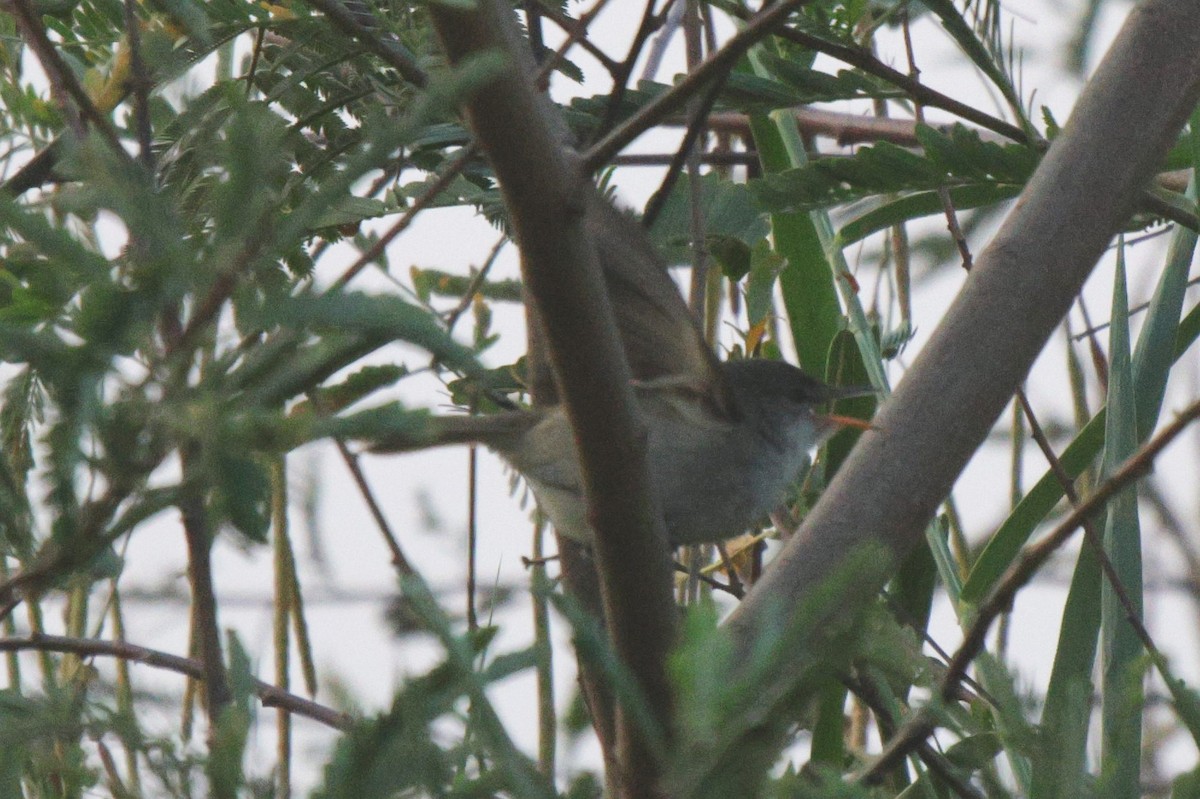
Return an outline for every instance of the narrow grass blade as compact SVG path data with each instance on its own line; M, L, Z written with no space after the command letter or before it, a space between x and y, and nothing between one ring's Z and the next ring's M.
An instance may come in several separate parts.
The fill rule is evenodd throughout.
M1110 581L1103 581L1101 609L1102 671L1101 694L1102 725L1101 774L1104 795L1115 799L1140 797L1140 775L1143 692L1142 644L1126 616L1142 619L1142 577L1141 540L1136 487L1131 485L1109 502L1103 545L1125 596L1124 602ZM1136 451L1138 444L1138 406L1131 358L1124 253L1118 255L1109 341L1110 359L1107 426L1103 474L1108 476Z

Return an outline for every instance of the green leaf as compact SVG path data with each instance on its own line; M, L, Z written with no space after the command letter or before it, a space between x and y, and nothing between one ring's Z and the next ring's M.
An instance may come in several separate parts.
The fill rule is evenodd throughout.
M766 237L769 228L766 220L744 185L722 178L713 172L701 176L699 203L704 215L705 231L710 247L714 244L721 248L723 242L739 242L751 246ZM664 204L651 231L651 237L668 263L690 263L692 193L689 175L681 175Z
M937 15L941 21L944 29L976 66L989 77L1015 111L1019 113L1023 107L1020 97L1016 93L1008 77L999 62L999 56L994 56L967 23L962 15L951 0L922 0L923 4Z
M771 250L769 242L764 239L755 244L749 254L749 275L746 285L746 298L747 318L751 326L757 325L764 321L773 310L775 289L779 277L786 267L786 262L779 254Z
M468 290L472 289L486 298L494 301L513 302L523 302L523 292L521 280L481 281L477 283L475 274L467 276L449 273L434 269L424 269L413 266L410 270L410 274L416 294L422 302L427 302L434 296L452 297L456 299L462 299Z
M391 365L372 365L363 367L335 385L322 387L313 391L311 396L291 408L289 415L295 417L316 413L327 414L336 413L368 396L378 390L392 385L409 374L409 370L405 366Z
M393 441L415 441L428 446L432 439L429 412L424 410L409 410L395 403L342 416L327 417L315 420L305 431L302 438L293 445L328 437L358 440L366 442Z
M202 46L211 46L212 41L209 31L210 22L204 10L204 6L191 0L160 0L163 7L173 20L177 22Z
M852 216L838 230L838 243L844 247L858 242L873 234L905 222L926 216L944 214L945 206L937 190L903 193L894 199L880 197L864 202L861 208L856 205ZM960 211L994 205L1014 198L1019 195L1024 185L979 184L954 186L947 189L953 206Z
M810 210L848 203L882 195L904 194L903 200L913 192L933 192L939 189L957 190L966 207L1013 196L1019 192L1038 162L1038 155L1029 148L1019 145L1003 145L981 141L977 135L957 130L949 137L925 127L921 134L930 150L921 155L887 142L861 148L848 158L823 159L748 182L748 188L764 209L771 212ZM890 212L897 222L919 215L929 205L927 199L924 204L904 206L909 216L898 216L896 211Z
M806 213L780 212L770 215L772 238L777 253L786 260L787 266L780 275L782 295L800 366L811 373L824 374L830 345L841 326L841 310L831 276L831 270L814 223ZM792 163L780 133L772 121L764 117L753 116L749 119L764 173L777 173L790 168Z
M299 330L358 332L387 341L406 341L424 348L451 367L470 372L480 369L472 353L450 337L429 312L393 296L338 292L324 295L304 294L271 303L260 309L259 323L264 327L279 325Z
M1056 476L1048 470L1022 499L993 535L976 561L963 590L963 602L979 603L1011 562L1037 526L1052 510L1063 495L1061 486ZM1091 464L1103 445L1107 411L1102 408L1084 427L1060 455L1060 463L1073 480ZM1196 306L1175 327L1173 361L1178 360L1200 336L1200 306ZM1135 361L1135 382L1143 386L1138 365Z
M999 735L990 732L967 736L946 749L944 757L952 764L961 768L966 773L959 776L966 778L971 773L984 769L1003 749L1003 744ZM939 779L926 770L913 784L897 795L896 799L921 799L930 795L931 790L942 788L938 796L946 795Z
M270 486L266 469L254 457L225 452L217 455L213 466L214 490L213 496L214 510L218 518L225 518L241 533L255 543L265 543L269 526Z
M379 217L394 210L381 200L347 195L316 219L313 224L313 229L318 229L348 225L356 225L365 220Z
M1131 607L1121 602L1110 580L1103 581L1101 613L1102 666L1101 701L1102 723L1101 752L1101 782L1106 797L1136 799L1141 795L1140 774L1144 695L1141 683L1144 669L1142 644L1127 618L1130 613L1140 622L1142 614L1142 582L1141 537L1136 486L1128 486L1108 502L1103 547ZM1110 359L1103 477L1108 478L1136 451L1139 442L1137 397L1130 351L1124 251L1123 241L1119 244L1109 336Z
M761 63L764 69L775 78L788 86L801 98L798 104L807 104L852 99L884 98L905 96L903 91L882 80L853 70L843 69L834 74L812 69L792 58L776 55L764 49L761 53Z

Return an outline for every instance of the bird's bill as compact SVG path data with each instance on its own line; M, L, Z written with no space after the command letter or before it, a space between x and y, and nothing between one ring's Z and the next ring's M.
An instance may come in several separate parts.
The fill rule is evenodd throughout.
M829 425L840 427L851 427L864 430L873 429L870 421L848 416L836 414L818 414L817 419Z

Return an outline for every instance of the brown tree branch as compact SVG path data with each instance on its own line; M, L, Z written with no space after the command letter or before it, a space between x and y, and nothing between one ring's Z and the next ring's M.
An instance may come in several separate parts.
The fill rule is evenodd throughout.
M842 611L849 613L869 601L910 549L922 542L924 527L1023 379L1163 156L1200 96L1200 6L1190 0L1148 0L1131 13L1117 39L995 239L979 257L960 294L908 372L802 526L726 624L738 652L753 652L760 631L777 628L779 616L806 604L830 576L864 550L883 551L856 576L861 590L844 598ZM775 675L770 694L790 698L806 675L798 668L794 673ZM819 628L798 645L808 657L821 650L827 632Z
M908 147L921 146L916 134L916 120L873 116L801 106L791 109L801 133L811 136L822 136L834 139L839 146L885 141ZM750 135L749 118L743 113L726 111L709 115L709 126L712 130L733 132L748 139ZM1010 140L986 129L974 129L981 139L1002 143ZM666 125L683 126L688 121L681 117L667 120ZM934 129L949 133L954 124L933 124Z
M644 456L645 429L632 396L630 376L599 267L595 245L584 223L600 198L566 145L565 131L544 98L533 90L533 68L507 5L482 0L473 11L447 5L432 5L430 13L452 63L483 51L503 52L510 58L506 69L467 103L468 122L498 175L522 257L522 270L533 313L539 321L558 390L575 432L607 620L614 648L641 688L651 715L661 726L659 734L637 727L633 714L617 714L619 766L615 779L620 796L655 796L660 769L655 754L657 736L670 728L670 694L665 675L665 658L673 637L674 609L670 592L670 565L665 534L646 476Z
M655 14L656 0L644 0L645 4L640 23L625 57L611 73L614 85L608 99L606 112L599 128L600 132L608 132L615 120L617 113L628 87L628 81L645 46L651 35L661 28L675 0L667 0L664 7L659 13Z
M199 661L125 642L78 638L40 634L27 636L0 638L0 652L36 651L69 653L84 657L108 656L174 672L200 680L205 679L205 668ZM312 719L330 727L341 730L348 729L354 720L350 715L288 692L256 678L254 684L256 694L265 706L284 709L291 713Z
M93 126L105 140L116 156L132 161L121 146L119 139L109 120L96 107L70 68L64 62L42 23L42 16L28 0L11 0L10 9L18 30L27 41L46 75L52 92L77 136L82 137L86 131L85 120Z
M791 28L783 28L777 34L783 38L805 47L830 56L870 74L881 78L903 90L916 102L928 107L935 107L953 114L1015 141L1031 143L1029 135L1019 127L958 101L922 84L916 79L885 64L867 50L831 42L816 36Z
M203 668L205 706L210 722L210 735L215 733L215 726L222 712L233 700L225 669L211 561L212 538L208 522L208 512L199 493L190 493L179 505L188 553L188 578L192 595L192 633L196 638L194 646ZM181 455L185 477L192 471L197 454L192 448L184 448Z

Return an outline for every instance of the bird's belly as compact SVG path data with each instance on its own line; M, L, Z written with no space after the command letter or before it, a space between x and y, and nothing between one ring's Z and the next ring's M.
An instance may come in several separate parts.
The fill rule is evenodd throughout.
M734 536L763 521L784 499L788 490L809 459L806 451L795 449L784 451L731 439L725 447L696 451L671 446L665 455L673 463L669 469L658 470L657 491L672 544L690 544L716 541ZM715 468L712 459L724 461L720 468Z

